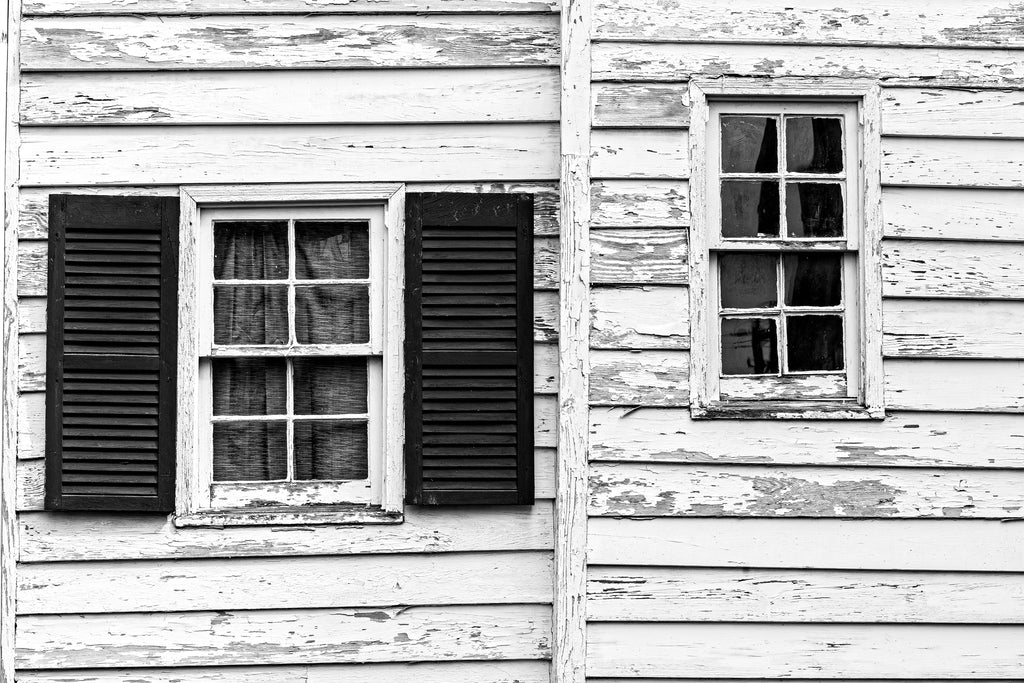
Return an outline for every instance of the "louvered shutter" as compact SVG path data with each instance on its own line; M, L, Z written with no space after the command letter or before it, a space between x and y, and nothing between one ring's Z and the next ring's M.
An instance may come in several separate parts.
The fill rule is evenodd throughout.
M172 511L174 481L178 198L50 195L45 508L67 510Z
M532 247L533 203L530 195L429 193L407 195L406 361L407 365L406 425L407 501L412 504L531 504L533 500L533 251Z

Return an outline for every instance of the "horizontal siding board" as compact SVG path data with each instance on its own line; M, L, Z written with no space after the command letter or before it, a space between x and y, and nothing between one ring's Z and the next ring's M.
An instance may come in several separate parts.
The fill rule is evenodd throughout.
M687 231L683 229L602 229L592 229L590 235L591 257L591 282L596 285L654 284L673 285L683 285L688 282L687 247Z
M238 0L104 0L30 0L23 5L23 13L28 16L107 15L149 15L242 14L384 14L471 13L483 14L500 13L539 13L560 11L557 0Z
M670 351L650 350L639 352L604 350L591 351L590 404L598 405L688 406L689 383L688 379L689 355L687 351Z
M594 676L678 677L691 676L732 678L763 677L828 679L877 677L936 678L967 677L1018 678L1024 656L1024 626L890 625L886 626L843 624L604 624L590 624L587 635L587 671Z
M1024 361L1012 360L886 360L885 365L885 389L887 405L892 409L903 410L969 412L1024 413Z
M888 467L985 468L1024 468L1024 429L1018 416L1006 415L890 412L884 421L819 422L799 421L764 421L740 430L720 421L690 420L688 408L594 408L590 411L591 459L601 461L787 465L826 465Z
M132 131L131 145L125 145L125 132L119 128L28 128L22 131L21 176L23 185L74 185L86 178L97 184L149 184L382 181L461 181L482 178L505 180L557 178L557 132L555 124L490 124L326 127L322 126L144 127Z
M1024 191L1016 190L991 189L885 187L882 193L882 209L885 237L913 239L948 240L983 240L1024 242Z
M912 49L880 47L841 47L797 45L772 47L769 54L764 46L737 44L716 45L713 50L699 43L660 44L623 42L595 42L593 46L593 79L616 81L628 80L658 82L688 80L691 74L774 77L783 76L813 76L851 78L879 78L891 83L923 83L932 87L941 85L1016 86L1024 82L1024 64L1017 51L1001 49L958 49L927 47Z
M969 187L995 187L1024 189L1024 140L968 139L907 137L887 137L882 139L881 179L883 184L896 185Z
M1004 244L1000 243L886 240L882 245L882 265L883 295L889 297L953 298L980 299L1024 299L1024 244Z
M1024 624L1024 577L1018 574L976 573L737 569L725 568L593 567L588 568L587 614L590 621L692 621L840 623L993 623Z
M935 520L867 519L675 518L636 519L622 518L590 518L588 525L588 560L589 564L665 566L820 569L844 569L1024 572L1024 524L971 519L938 524Z
M363 16L321 15L270 19L252 16L210 17L42 17L25 19L21 39L22 71L107 70L363 68L534 66L557 64L558 18L550 15Z
M592 88L592 127L597 128L686 128L689 124L689 98L687 86L676 83L593 83Z
M40 459L44 457L45 439L45 392L21 392L18 397L18 422L17 429L18 459Z
M817 467L713 466L637 463L593 463L590 474L589 514L598 516L735 517L776 517L959 518L1024 519L1024 472L999 470L936 470L916 468L825 468Z
M552 343L557 341L559 313L558 308L558 294L554 291L539 291L534 293L534 341Z
M20 123L24 125L358 124L558 121L558 71L549 68L483 69L352 71L342 74L332 71L279 72L267 71L120 73L87 73L26 74L21 81Z
M887 357L931 358L1024 359L1024 302L1008 301L952 301L921 299L890 299L883 302L883 351Z
M654 180L605 180L593 182L591 186L591 218L593 227L685 227L689 225L688 186L686 182Z
M1020 113L1024 100L1024 92L1013 90L976 91L951 89L925 89L902 88L884 90L881 100L882 134L900 136L977 137L1024 138L1024 118ZM1018 31L1018 38L1024 35Z
M504 606L467 606L309 610L228 611L139 614L40 615L18 617L15 662L19 668L65 668L337 663L527 659L549 659L550 607L542 605Z
M643 287L596 287L591 290L591 319L590 342L592 348L610 349L688 349L690 344L689 327L689 291L684 287L647 286Z
M609 178L656 179L673 178L687 178L689 174L689 145L687 132L679 130L598 129L593 131L591 138L591 177L596 179Z
M649 3L644 0L597 0L594 9L594 38L601 40L646 40L672 42L700 42L788 44L1024 47L1019 6L1011 1L962 5L937 5L926 0L914 0L895 6L885 0L861 0L853 6L840 6L821 0L799 0L781 5L770 0L732 0L728 3L708 3L701 0L679 0L659 7L659 12L651 12Z

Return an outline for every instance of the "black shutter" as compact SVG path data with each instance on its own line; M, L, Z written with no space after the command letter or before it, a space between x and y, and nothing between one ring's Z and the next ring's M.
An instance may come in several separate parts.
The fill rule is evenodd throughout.
M174 496L178 198L50 195L45 508L63 510L173 511Z
M406 421L407 503L430 505L457 504L532 504L534 496L533 471L533 201L530 195L428 193L407 195L406 363L407 367Z

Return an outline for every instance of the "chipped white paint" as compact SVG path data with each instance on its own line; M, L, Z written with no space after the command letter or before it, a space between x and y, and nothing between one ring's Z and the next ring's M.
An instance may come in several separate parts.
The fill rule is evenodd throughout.
M885 355L889 357L997 359L1024 359L1024 302L1008 301L950 301L923 299L888 299L883 304L883 341Z
M897 136L974 137L1024 138L1024 118L1020 114L1024 101L1024 93L1018 90L921 89L890 89L882 97L882 134ZM1024 22L1018 15L1018 24ZM1017 35L1024 37L1024 30Z
M614 229L603 228L591 230L590 243L592 254L592 279L595 284L659 284L682 285L687 283L687 231L680 229Z
M882 202L885 237L914 239L961 240L1024 241L1024 191L982 189L885 187L882 194Z
M593 128L686 128L689 122L688 93L685 85L669 83L595 83L593 87Z
M971 187L999 187L1019 189L1024 187L1024 140L887 137L882 142L882 180L883 184L898 185Z
M602 129L593 131L591 147L591 176L596 179L623 178L651 179L674 178L686 178L689 174L688 139L685 131L655 130Z
M592 203L592 219L594 227L686 227L689 223L688 188L686 182L674 181L644 180L605 180L592 183L591 193Z
M592 348L625 349L689 349L689 327L688 294L684 287L638 287L606 287L594 288L591 293L591 323L590 342Z
M1024 360L892 360L885 361L885 381L887 405L894 409L929 411L1024 413Z
M1024 299L1024 244L988 242L936 242L887 240L882 247L883 289L887 297L957 298L976 299Z
M32 0L25 4L25 15L96 15L153 14L161 15L240 14L382 14L473 13L480 14L503 13L534 13L557 12L559 8L558 0Z
M648 350L641 352L595 350L591 353L592 365L590 400L592 405L671 406L688 405L688 384L689 352L683 351Z

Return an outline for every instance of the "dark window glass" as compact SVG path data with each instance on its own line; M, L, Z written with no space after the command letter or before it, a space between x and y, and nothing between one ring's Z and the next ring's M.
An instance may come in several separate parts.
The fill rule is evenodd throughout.
M811 253L807 254L788 254L783 257L783 269L785 281L785 303L790 306L837 306L841 304L842 276L842 255L837 253Z
M297 221L295 225L296 279L357 279L369 277L369 243L368 226L363 223Z
M843 198L841 186L837 183L788 183L786 187L786 212L787 234L792 237L841 237L843 233Z
M228 359L214 359L212 363L213 377L213 415L278 415L286 413L286 361L282 359L250 359L232 358Z
M287 475L287 429L285 421L254 421L250 422L219 422L213 424L213 480L218 481L260 481L285 479Z
M722 236L727 238L758 237L778 237L780 233L780 218L779 185L777 181L737 181L723 180L721 186Z
M217 221L214 225L214 278L221 279L264 280L269 279L287 279L288 272L287 222L275 221Z
M295 291L295 331L298 344L344 344L365 343L369 341L369 306L368 285L319 285L315 286L296 286Z
M778 374L777 335L775 319L754 318L756 319L722 319L721 324L722 354L722 374L727 375L754 374Z
M842 123L839 118L825 118L806 116L786 117L786 144L787 170L791 172L814 173L839 173L843 171L843 156Z
M775 118L752 116L722 116L721 121L722 153L722 172L731 173L778 172L778 151L777 122Z
M777 256L773 254L749 253L720 253L719 261L721 304L723 308L764 308L778 306L777 285Z
M214 290L214 340L216 344L234 345L287 344L288 338L287 285L240 285L236 286L217 286Z
M786 321L788 367L789 371L838 371L844 369L843 324L840 315L809 315L807 316L789 316Z
M365 422L322 420L315 421L297 420L294 425L295 480L351 480L366 479L368 475L368 459L367 426Z
M361 414L367 412L367 360L361 358L297 358L293 360L294 392L294 414L299 415L324 415Z

